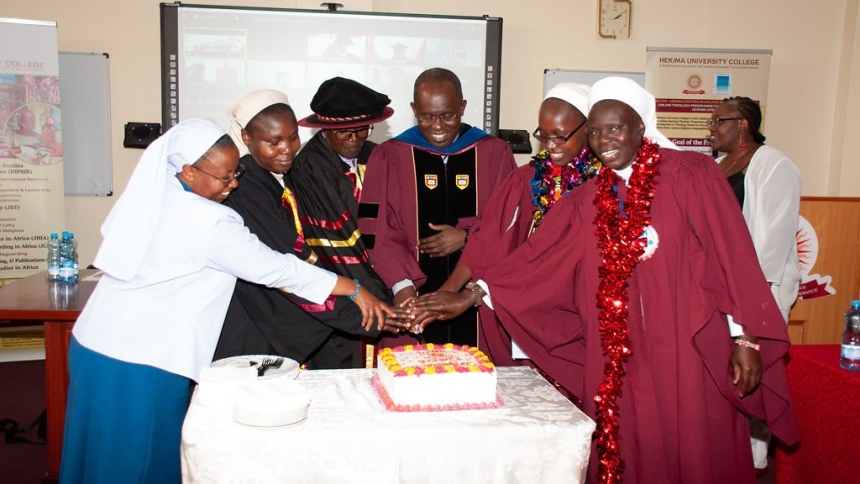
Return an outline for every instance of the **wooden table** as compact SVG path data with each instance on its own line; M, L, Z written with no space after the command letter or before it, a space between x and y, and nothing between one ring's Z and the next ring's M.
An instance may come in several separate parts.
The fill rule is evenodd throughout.
M44 324L45 334L45 347L47 422L47 475L42 479L44 483L57 483L60 465L69 379L68 370L68 350L72 327L96 286L96 282L82 281L72 286L61 287L58 283L47 282L45 270L0 288L0 319L29 324ZM83 279L97 272L93 270L80 270L80 278Z

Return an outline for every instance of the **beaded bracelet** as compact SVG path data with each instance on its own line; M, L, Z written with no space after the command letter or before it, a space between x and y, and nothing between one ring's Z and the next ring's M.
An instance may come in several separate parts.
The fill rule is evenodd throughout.
M355 292L347 298L350 300L353 301L358 296L361 286L360 281L357 279L353 279L354 282L356 286Z
M743 339L738 338L734 340L734 344L737 345L753 349L757 351L760 351L760 345Z

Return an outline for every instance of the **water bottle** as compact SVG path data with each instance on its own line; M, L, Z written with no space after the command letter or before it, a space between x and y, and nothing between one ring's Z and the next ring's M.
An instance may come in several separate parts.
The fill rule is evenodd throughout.
M48 244L47 263L47 279L50 281L59 281L59 248L60 242L57 233L51 233Z
M59 260L60 265L59 274L59 281L64 284L71 284L77 282L78 278L76 244L71 233L67 232L63 232L59 251L60 255Z
M71 246L71 250L73 263L73 268L74 278L76 282L79 278L79 268L78 245L73 233L69 231L69 238Z
M844 317L845 321L845 329L842 340L840 366L845 369L850 370L860 370L860 300L853 300L850 307L845 313Z

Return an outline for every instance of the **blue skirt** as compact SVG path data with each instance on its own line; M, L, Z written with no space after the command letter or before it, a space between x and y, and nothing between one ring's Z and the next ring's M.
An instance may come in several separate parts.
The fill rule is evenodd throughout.
M85 348L73 337L69 349L69 366L70 380L60 474L61 484L181 483L180 450L182 426L189 402L190 379L152 367L119 361Z

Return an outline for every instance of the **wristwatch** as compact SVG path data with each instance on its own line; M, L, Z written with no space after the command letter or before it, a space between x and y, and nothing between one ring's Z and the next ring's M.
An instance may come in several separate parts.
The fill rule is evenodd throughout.
M472 292L474 298L474 302L473 306L477 308L481 306L483 301L482 300L483 295L484 297L484 292L480 286L470 281L464 287Z

